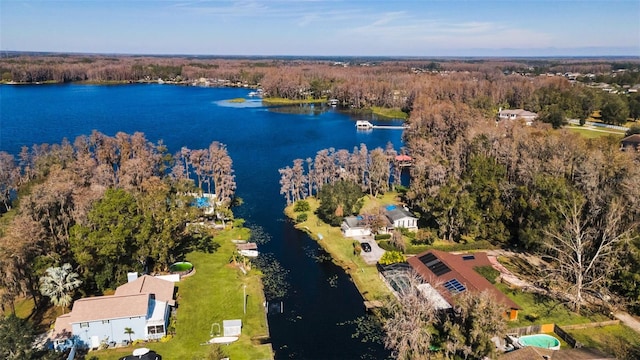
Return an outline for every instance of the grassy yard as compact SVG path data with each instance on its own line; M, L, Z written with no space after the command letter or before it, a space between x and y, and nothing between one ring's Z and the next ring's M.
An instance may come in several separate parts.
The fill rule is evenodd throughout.
M221 346L226 355L233 359L273 359L271 344L260 345L258 339L268 336L268 331L260 273L254 269L245 275L237 268L229 264L229 260L236 247L230 240L239 238L248 239L248 233L246 229L228 231L215 237L220 246L213 254L197 252L189 254L186 260L194 264L195 274L183 279L178 285L176 336L166 342L151 342L138 345L146 347L156 351L166 359L205 359L214 345L200 345L209 341L213 322L222 325L222 320L231 319L242 319L243 325L241 338L235 343ZM113 349L89 353L89 358L94 355L98 359L117 359L131 353L135 347ZM243 315L243 288L246 284L247 304L247 313Z
M389 108L373 106L371 109L374 114L387 118L394 119L400 119L405 120L408 118L408 114L402 111L401 109L397 108Z
M297 100L282 98L271 97L267 98L262 98L262 102L267 105L285 105L308 104L319 104L328 102L326 98L320 99L314 99L310 98Z
M624 132L608 129L600 129L587 127L583 127L574 125L564 127L570 131L578 133L583 136L587 138L597 138L605 136L613 136L622 138L624 136Z
M307 220L301 223L296 224L296 228L308 232L332 257L334 262L343 268L351 277L360 292L366 300L376 300L385 298L391 295L390 291L379 276L376 266L366 264L359 255L354 255L354 250L353 241L342 236L340 228L330 226L321 221L314 213L318 206L318 201L312 198L308 198L311 210L307 212L308 216ZM285 209L285 213L291 218L298 216L293 211L293 206L290 206ZM372 207L368 202L364 204L364 208ZM320 239L319 233L323 239Z
M618 354L622 347L627 346L640 346L640 336L630 328L624 325L613 325L601 327L576 330L570 330L568 331L572 336L586 347L590 347L597 348L607 353L614 354Z
M498 283L496 287L522 308L519 312L518 316L518 320L508 322L509 327L523 327L538 324L554 323L560 325L565 325L604 321L609 320L606 316L598 314L589 314L585 312L580 315L571 311L563 304L556 300L544 296L526 292L516 289L511 289L507 285Z

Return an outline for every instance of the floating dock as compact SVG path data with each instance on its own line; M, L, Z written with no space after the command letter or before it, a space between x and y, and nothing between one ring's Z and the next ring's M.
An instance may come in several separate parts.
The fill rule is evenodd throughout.
M392 125L375 125L370 122L366 120L358 120L355 125L358 130L384 129L405 129L409 127L405 125L396 126Z

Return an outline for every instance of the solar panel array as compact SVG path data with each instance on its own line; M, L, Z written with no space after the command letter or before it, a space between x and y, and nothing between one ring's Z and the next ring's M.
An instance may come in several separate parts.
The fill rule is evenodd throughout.
M424 255L419 258L421 262L427 266L436 276L440 276L447 273L452 270L446 265L432 253L427 253L429 254Z
M462 284L456 279L454 278L444 283L444 287L450 292L454 294L460 293L466 290L466 287Z
M461 258L464 260L474 260L475 258L475 256L473 255L465 255Z

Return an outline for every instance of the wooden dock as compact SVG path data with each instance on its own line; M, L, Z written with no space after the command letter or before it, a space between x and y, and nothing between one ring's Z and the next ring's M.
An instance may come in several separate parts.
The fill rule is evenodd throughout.
M381 308L383 307L383 303L381 301L377 300L374 300L370 301L364 301L364 305L367 311L377 308Z
M373 129L389 129L393 130L394 129L406 129L410 127L406 126L402 126L384 125L373 125Z

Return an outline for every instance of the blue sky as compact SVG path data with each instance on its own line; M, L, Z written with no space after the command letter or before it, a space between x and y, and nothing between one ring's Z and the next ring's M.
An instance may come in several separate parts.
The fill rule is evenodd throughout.
M124 1L60 1L0 0L0 50L102 53L224 55L391 56L554 56L623 55L640 56L640 0L577 1L509 0L500 1L418 0L405 1L381 0L349 0L161 1L134 0Z

